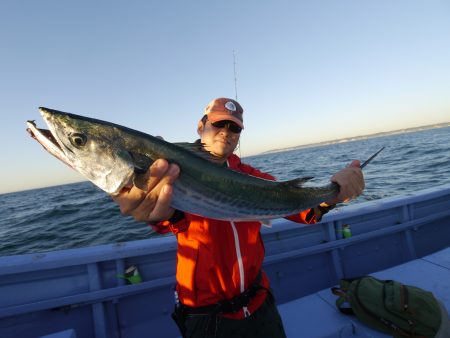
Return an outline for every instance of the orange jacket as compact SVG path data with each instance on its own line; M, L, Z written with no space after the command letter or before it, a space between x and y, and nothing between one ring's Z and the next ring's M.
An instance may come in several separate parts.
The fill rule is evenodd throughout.
M233 222L210 219L195 215L185 213L185 218L173 224L167 221L161 222L153 226L154 230L161 233L172 231L177 237L178 244L176 278L178 295L180 302L187 306L196 307L214 304L221 300L230 299L244 291L256 278L261 269L264 256L264 246L260 232L261 223L255 221L245 222ZM227 162L229 168L254 176L266 179L275 180L270 174L264 173L248 165L241 163L239 157L233 154L229 157ZM243 318L250 313L252 313L263 303L267 292L263 290L253 298L248 307L234 314L225 315L230 318ZM299 223L312 224L318 222L312 208L286 218ZM261 283L265 288L269 288L269 280L263 271Z

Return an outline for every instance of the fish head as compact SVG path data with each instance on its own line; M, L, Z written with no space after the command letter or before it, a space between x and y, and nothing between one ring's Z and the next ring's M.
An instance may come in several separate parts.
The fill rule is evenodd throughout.
M52 147L58 150L49 151L50 145L44 146L48 151L73 168L107 193L114 195L118 194L122 188L126 186L132 178L135 170L132 157L124 146L124 140L117 128L113 124L109 125L98 120L45 108L40 108L40 113L48 126L51 137L47 137L52 143Z

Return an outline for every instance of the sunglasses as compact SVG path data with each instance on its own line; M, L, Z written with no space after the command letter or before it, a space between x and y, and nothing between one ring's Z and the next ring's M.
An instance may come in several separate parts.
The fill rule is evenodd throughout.
M241 133L242 129L241 127L234 122L233 121L225 120L221 120L223 121L218 121L210 124L214 127L220 129L227 127L230 131L237 134Z

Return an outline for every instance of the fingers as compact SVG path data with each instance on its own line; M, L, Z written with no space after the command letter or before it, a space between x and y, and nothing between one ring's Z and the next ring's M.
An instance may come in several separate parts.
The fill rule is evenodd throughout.
M144 199L146 195L144 191L134 186L130 188L124 188L120 194L113 197L114 201L119 204L120 209L121 213L128 216L132 216L132 213L139 205ZM147 174L148 178L147 181L147 185L148 191L151 191L163 176L168 169L168 165L167 161L163 160L156 160L153 164L149 169Z
M172 193L172 189L171 185L177 177L179 173L179 167L171 163L166 173L157 183L145 196L141 203L131 211L130 215L138 221L160 221L169 218L173 211L170 205Z
M131 216L138 221L158 221L170 218L174 211L170 206L172 195L172 189L171 184L175 181L179 174L180 170L178 166L174 164L169 165L167 161L159 159L153 163L149 170L147 186L148 190L145 192L134 186L129 189L124 189L118 196L114 196L113 200L119 204L120 209L123 214Z
M360 164L361 165L359 160L353 160L349 165L348 167L353 167L360 168Z
M169 165L167 161L166 160L158 159L152 165L149 170L150 172L149 179L147 184L148 192L152 191L161 181L164 177L164 176L168 174L169 169Z
M170 218L173 214L174 210L170 205L172 199L172 195L173 189L171 185L167 184L162 188L153 210L151 214L148 219L156 221L161 220L166 220Z
M145 198L145 193L141 190L133 186L132 188L125 188L116 196L112 196L112 198L119 206L121 213L125 215L130 215L130 212L138 206L141 201Z

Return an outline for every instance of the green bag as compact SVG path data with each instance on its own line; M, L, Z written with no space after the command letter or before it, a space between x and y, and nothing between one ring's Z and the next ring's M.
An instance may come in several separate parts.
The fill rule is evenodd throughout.
M448 316L444 306L436 299L432 293L416 287L402 284L392 280L380 280L370 276L360 278L350 279L341 279L339 288L332 288L332 292L340 297L335 301L338 309L345 314L354 314L362 322L374 329L390 334L394 337L412 337L419 338L438 337L450 337L450 331L442 332L449 329ZM342 307L343 303L348 303L351 308Z

